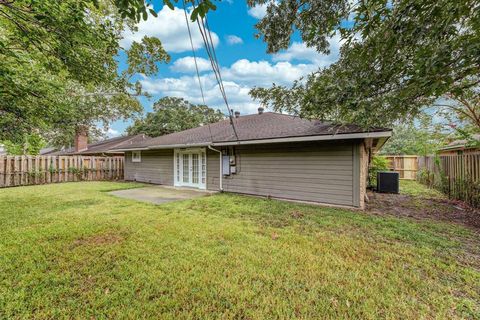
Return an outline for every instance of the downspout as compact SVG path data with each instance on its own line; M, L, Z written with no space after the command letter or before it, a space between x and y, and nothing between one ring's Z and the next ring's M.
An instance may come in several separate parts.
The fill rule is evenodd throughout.
M208 144L208 148L211 150L219 153L219 184L220 192L223 192L223 168L222 153L221 151L214 148L209 145Z

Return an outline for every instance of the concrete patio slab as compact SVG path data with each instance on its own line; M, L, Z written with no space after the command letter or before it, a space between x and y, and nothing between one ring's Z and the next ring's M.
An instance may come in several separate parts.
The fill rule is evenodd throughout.
M108 192L111 194L123 198L152 203L157 204L161 204L176 201L196 198L204 196L215 193L211 191L191 189L178 188L163 186L155 185L157 186L149 186L140 188L121 190Z

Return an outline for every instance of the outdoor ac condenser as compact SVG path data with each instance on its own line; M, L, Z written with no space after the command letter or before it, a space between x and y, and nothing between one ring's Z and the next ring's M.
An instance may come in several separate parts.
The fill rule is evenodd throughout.
M377 175L377 192L390 193L399 193L399 173L397 172L378 172Z

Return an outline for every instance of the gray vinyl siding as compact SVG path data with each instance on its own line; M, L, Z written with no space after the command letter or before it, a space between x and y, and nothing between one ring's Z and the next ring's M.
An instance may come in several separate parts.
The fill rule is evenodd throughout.
M214 191L219 190L219 172L220 168L219 157L219 153L211 150L207 148L207 186L206 186L208 190L212 190Z
M235 147L235 151L237 166L237 173L223 178L223 191L298 200L318 202L338 205L359 206L360 184L359 141L337 142L333 143L329 142L320 142L242 146ZM131 163L131 152L126 152L125 167L125 179L158 184L173 185L173 149L168 150L142 151L140 163ZM207 190L219 190L219 153L207 149Z
M359 191L357 174L358 168L357 142L341 143L322 143L315 143L271 145L240 146L235 148L237 167L237 173L223 178L223 191L307 201L319 202L339 205L358 206L358 195ZM218 154L208 153L208 189L218 190L219 163Z
M132 157L131 152L125 152L125 180L143 182L166 185L173 185L173 149L163 150L141 151L141 162L132 162Z

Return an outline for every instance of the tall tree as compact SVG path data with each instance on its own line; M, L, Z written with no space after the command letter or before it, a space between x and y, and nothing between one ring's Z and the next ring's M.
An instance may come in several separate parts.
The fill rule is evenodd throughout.
M204 105L195 105L181 98L171 97L164 97L154 103L153 112L147 113L145 117L136 120L133 125L127 128L127 133L131 135L143 133L151 137L155 137L196 127L210 123L218 122L226 117L220 110L216 110Z
M431 116L425 114L414 122L400 122L393 127L393 132L392 136L381 150L381 154L402 155L423 155L423 156L435 154L439 148L443 146L453 137L454 133L442 123L433 123Z
M64 1L48 0L38 1L28 0L8 1L0 0L0 85L0 140L7 140L20 143L33 133L48 134L59 137L68 137L71 131L78 125L94 126L98 121L106 123L115 119L129 117L134 113L143 110L135 96L144 94L139 83L132 83L130 78L137 73L152 74L157 72L157 62L168 62L169 58L158 39L145 37L138 43L134 43L126 53L128 58L128 68L119 74L117 56L122 49L119 44L122 32L126 25L133 27L136 21L122 18L119 9L108 0L68 0Z
M347 0L248 0L250 5L268 3L267 14L256 26L260 36L267 42L268 52L274 53L287 48L294 33L298 31L306 45L315 48L320 53L329 53L329 37L339 32L343 40L339 61L324 69L320 69L289 87L274 85L271 89L255 88L251 93L253 97L277 110L284 110L307 117L314 117L345 122L355 122L364 126L389 125L400 119L411 119L419 114L424 106L430 105L439 98L447 94L461 95L466 91L479 85L480 57L480 3L476 0L406 0L388 1L380 0L352 2Z

